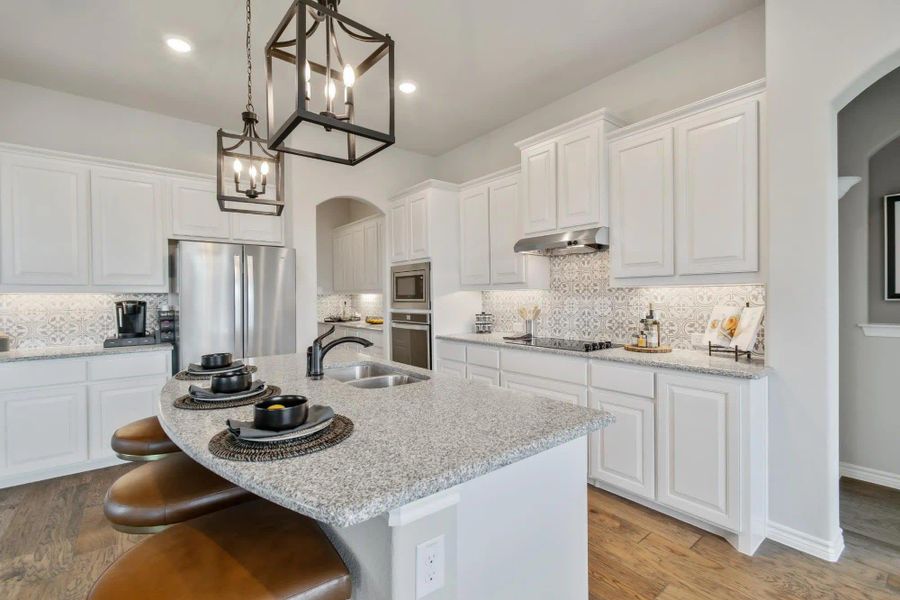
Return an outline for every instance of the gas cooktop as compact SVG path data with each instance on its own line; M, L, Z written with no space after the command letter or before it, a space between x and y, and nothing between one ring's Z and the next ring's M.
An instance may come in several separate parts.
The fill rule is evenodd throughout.
M587 352L622 347L622 344L615 344L610 341L600 341L574 340L558 338L544 337L523 337L518 338L506 339L506 343L527 346L581 352Z

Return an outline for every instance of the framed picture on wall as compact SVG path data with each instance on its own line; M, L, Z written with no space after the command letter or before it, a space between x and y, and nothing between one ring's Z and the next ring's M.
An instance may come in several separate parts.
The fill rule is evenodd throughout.
M885 300L900 300L900 193L884 196L885 216Z

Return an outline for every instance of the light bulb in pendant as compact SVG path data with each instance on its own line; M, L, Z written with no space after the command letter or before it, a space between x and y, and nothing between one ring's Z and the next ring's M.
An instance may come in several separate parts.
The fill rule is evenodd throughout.
M304 71L305 81L308 82L311 80L311 69L310 65L308 61L305 61Z
M345 64L343 71L343 82L346 87L352 87L355 82L355 72L352 66L348 63L349 64Z
M269 163L267 162L262 162L260 166L260 171L263 176L267 175L269 171Z
M235 159L233 163L233 169L235 173L236 174L240 174L242 170L242 166L241 162L237 159Z
M255 165L251 165L249 169L249 175L251 179L252 180L256 178L257 174L257 170Z
M336 86L333 80L330 80L326 83L325 90L326 97L330 100L334 99L336 92Z

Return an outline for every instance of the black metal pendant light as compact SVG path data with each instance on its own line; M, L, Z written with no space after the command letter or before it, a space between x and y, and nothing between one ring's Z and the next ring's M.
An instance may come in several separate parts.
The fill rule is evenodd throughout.
M266 46L268 147L272 150L349 165L355 165L395 143L394 120L394 41L387 35L378 33L338 13L339 0L294 0ZM382 91L387 99L387 133L358 123L357 105L362 102L356 95L358 84L368 72L370 79L386 76ZM317 150L315 136L302 135L300 125L311 124L317 131L340 132L346 136L346 142ZM287 66L293 76L286 78L294 85L285 93L275 81L273 63ZM290 113L280 124L276 122L276 98L288 98ZM357 64L353 65L347 49L351 45L364 49ZM324 53L314 60L311 43L324 43ZM343 89L343 102L338 101L339 84ZM370 86L366 90L377 93L378 87ZM322 109L312 109L315 103Z
M241 134L232 134L219 129L217 133L217 199L220 209L225 212L279 216L284 207L284 162L282 153L269 150L265 140L258 135L256 128L258 121L252 101L251 20L251 2L246 0L247 104L242 114L243 126Z

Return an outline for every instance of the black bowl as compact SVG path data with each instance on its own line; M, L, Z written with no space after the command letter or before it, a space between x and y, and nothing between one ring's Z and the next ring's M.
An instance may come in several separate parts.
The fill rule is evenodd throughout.
M234 372L210 376L210 388L213 393L236 393L248 390L252 385L252 374L248 368L242 368Z
M215 353L201 356L201 366L206 369L223 368L231 365L233 361L233 357L231 353Z
M280 431L295 428L306 422L308 415L308 398L298 395L281 395L272 397L266 401L255 404L254 409L254 427L265 430ZM286 408L270 410L267 408L277 404L282 405Z

